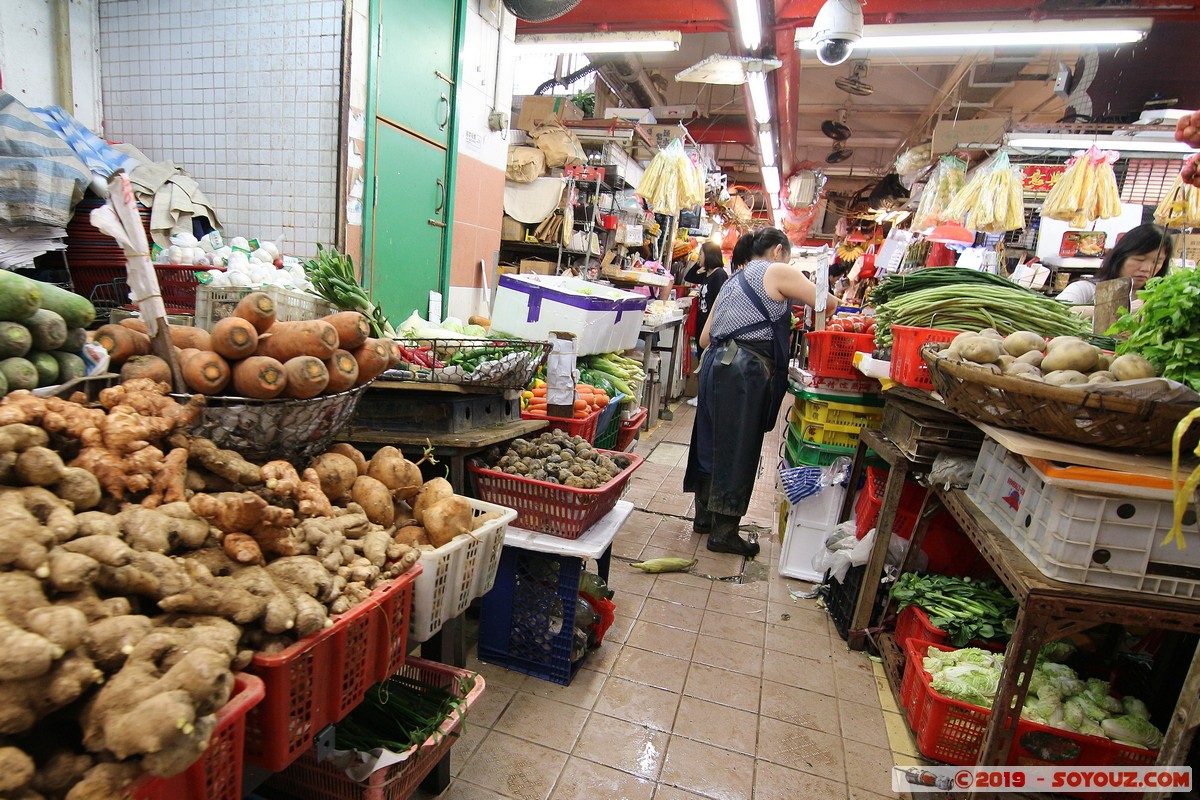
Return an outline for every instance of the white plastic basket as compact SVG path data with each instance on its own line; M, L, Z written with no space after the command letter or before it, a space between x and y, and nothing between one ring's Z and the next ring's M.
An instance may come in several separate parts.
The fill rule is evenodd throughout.
M273 286L259 288L237 287L216 287L209 285L197 286L195 316L195 325L209 331L216 322L232 314L240 300L253 291L261 291L269 295L275 303L277 321L297 321L321 318L333 312L332 306L320 297L304 292Z
M1183 550L1163 541L1171 527L1173 512L1171 491L1139 488L1132 494L1124 484L1094 482L1089 490L1074 488L1078 483L1049 477L989 439L982 448L994 465L987 466L982 455L972 480L973 499L1046 577L1066 582L1189 598L1200 597L1200 526L1192 509L1184 516L1183 534L1187 544ZM1002 489L1022 481L1026 487L1018 508L1005 525L994 516L1006 510ZM1016 461L1024 465L1024 471L1015 478L1010 465ZM999 475L990 479L985 473L976 489L981 466ZM1001 456L1005 467L997 470L993 460ZM990 498L991 506L982 504Z
M517 512L506 507L474 499L469 499L475 517L495 511L499 516L466 535L461 535L439 548L421 551L422 572L414 582L409 638L413 642L425 642L440 630L445 622L463 613L473 600L489 592L494 583L508 526L517 517Z
M985 438L974 468L966 494L987 517L994 524L1018 545L1024 540L1026 532L1032 524L1033 513L1037 506L1044 482L1021 456L1010 453L992 438Z

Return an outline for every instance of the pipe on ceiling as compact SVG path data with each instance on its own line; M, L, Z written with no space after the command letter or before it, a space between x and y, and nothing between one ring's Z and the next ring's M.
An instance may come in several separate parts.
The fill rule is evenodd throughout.
M794 171L797 158L798 102L797 88L799 84L800 58L794 47L794 27L776 28L775 29L775 44L777 56L783 61L782 66L772 73L775 89L775 110L778 138L778 156L781 178L784 182Z
M610 58L592 60L596 67L610 79L625 84L637 99L638 103L635 107L650 107L667 105L665 98L636 56L624 55Z

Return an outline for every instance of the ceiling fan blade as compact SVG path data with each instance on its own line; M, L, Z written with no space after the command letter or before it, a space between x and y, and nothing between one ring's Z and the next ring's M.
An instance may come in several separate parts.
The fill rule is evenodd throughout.
M821 125L821 129L823 134L836 141L844 141L852 135L851 129L843 123L830 120L824 120Z
M839 149L833 151L826 156L826 162L833 164L839 163L853 157L854 149Z

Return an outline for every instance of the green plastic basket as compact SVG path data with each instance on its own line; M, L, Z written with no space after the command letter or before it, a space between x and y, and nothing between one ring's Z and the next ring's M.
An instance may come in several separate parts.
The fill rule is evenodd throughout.
M623 394L617 394L601 412L601 415L597 423L597 431L594 446L599 449L611 450L616 449L616 443L621 425L620 408L620 402L625 399Z

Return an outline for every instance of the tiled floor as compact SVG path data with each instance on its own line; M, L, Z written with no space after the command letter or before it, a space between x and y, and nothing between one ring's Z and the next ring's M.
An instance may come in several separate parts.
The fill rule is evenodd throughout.
M441 797L456 800L573 800L685 800L705 797L714 800L864 800L890 796L890 765L916 763L914 744L878 669L864 654L849 652L816 602L791 595L810 586L778 576L779 539L774 530L777 433L767 435L763 468L745 524L761 526L759 564L770 565L770 576L740 584L711 580L742 573L742 558L708 552L690 528L691 496L681 490L694 409L683 404L636 447L647 459L624 496L638 508L615 539L609 585L616 591L617 621L568 687L479 662L472 648L468 666L483 673L488 687L452 751L453 784ZM644 574L628 566L629 561L669 555L697 558L693 573Z

